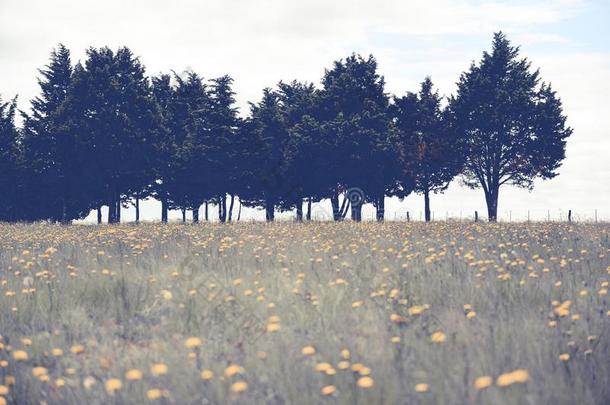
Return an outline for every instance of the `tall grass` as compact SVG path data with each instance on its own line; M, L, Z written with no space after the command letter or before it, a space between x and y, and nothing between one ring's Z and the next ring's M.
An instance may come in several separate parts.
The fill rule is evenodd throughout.
M167 225L155 224L107 226L0 225L0 403L96 404L101 403L276 403L601 404L610 402L610 308L607 295L610 266L610 225L539 224L385 223L347 223L275 224L245 223L230 225Z

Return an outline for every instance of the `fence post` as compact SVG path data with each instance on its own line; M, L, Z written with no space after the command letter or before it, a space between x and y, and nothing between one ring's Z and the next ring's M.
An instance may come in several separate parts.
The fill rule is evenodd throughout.
M568 222L571 223L572 221L572 211L573 210L569 209L568 214Z
M408 210L407 212L406 215L407 213L406 219L407 217L407 222L410 222L410 215Z
M475 211L475 222L478 222L478 211Z

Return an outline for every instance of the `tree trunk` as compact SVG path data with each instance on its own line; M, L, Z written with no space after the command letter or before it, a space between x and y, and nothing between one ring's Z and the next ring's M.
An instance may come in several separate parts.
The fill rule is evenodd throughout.
M228 214L228 222L231 222L232 220L233 209L234 207L235 196L236 195L232 194L230 200L230 202Z
M430 203L429 189L425 189L424 192L424 206L425 220L426 222L430 222L431 218Z
M208 222L209 220L209 211L208 207L209 205L208 201L205 201L205 221Z
M377 202L376 207L376 218L378 222L382 222L384 221L385 211L385 196L380 196Z
M102 223L102 211L101 206L98 206L97 211L97 223L100 224Z
M350 207L350 200L348 195L344 195L344 198L341 205L340 212L340 220L344 220Z
M193 208L192 213L192 222L194 223L198 223L199 221L199 213L200 205L197 204L195 208Z
M140 221L140 200L138 196L136 196L135 201L135 221L137 225Z
M241 217L241 213L242 207L241 198L239 201L239 206L237 220L239 222Z
M312 211L311 213L312 205L312 197L308 197L307 206L306 219L307 221L311 221L311 217Z
M168 203L166 198L162 198L161 203L161 219L162 223L167 223L168 221Z
M341 219L341 214L339 206L339 198L338 193L335 189L330 197L333 211L333 217L334 221L340 221Z
M186 223L186 208L184 207L181 208L182 216L182 223Z
M107 220L108 224L112 224L116 222L116 203L114 199L115 198L110 198L108 204L108 216Z
M488 218L489 222L496 222L497 220L498 197L499 193L499 187L492 187L486 194L486 199L488 214Z
M351 219L356 222L360 222L362 218L361 209L362 211L362 202L356 202L355 204L351 204Z
M303 220L303 203L302 199L299 198L296 203L296 221L298 222L302 222Z
M120 195L119 195L116 202L116 222L119 223L121 222L121 202Z
M227 219L227 208L226 199L226 195L223 195L221 199L222 211L222 222L225 223Z
M266 213L266 218L267 222L271 222L274 221L274 209L275 205L273 200L269 198L266 201L265 207Z

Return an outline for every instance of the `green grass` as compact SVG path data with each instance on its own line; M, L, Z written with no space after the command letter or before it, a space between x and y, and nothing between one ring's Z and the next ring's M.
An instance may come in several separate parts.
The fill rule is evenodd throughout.
M350 223L273 224L245 223L229 225L52 226L48 225L0 225L0 393L7 403L89 404L106 403L263 403L582 404L602 404L610 402L610 307L607 293L610 268L610 224L578 224ZM527 381L499 387L497 377L515 370L526 370ZM484 389L474 388L476 378L490 375L493 384ZM168 366L167 375L153 375L150 367L157 362ZM357 386L362 374L368 374L375 384L368 388ZM125 373L133 368L142 371L142 380L128 380ZM185 342L190 336L202 339L201 347L187 348ZM112 378L120 379L122 387L114 392L105 385ZM160 389L161 397L150 401L146 394L151 389ZM233 392L237 381L248 383L245 392ZM240 366L236 375L223 375L231 364ZM210 380L201 379L203 369L214 372ZM304 346L314 346L315 354L303 355ZM333 385L335 393L325 396L321 389ZM432 342L431 335L437 331L444 342ZM416 392L416 384L427 384L427 392ZM27 353L27 360L16 360L21 350ZM62 349L63 355L54 355L52 349Z

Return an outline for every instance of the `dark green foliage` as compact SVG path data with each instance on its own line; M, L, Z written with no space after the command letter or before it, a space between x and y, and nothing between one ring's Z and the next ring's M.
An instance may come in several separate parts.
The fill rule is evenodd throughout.
M566 126L560 101L549 85L540 82L539 71L531 71L529 60L519 58L519 47L513 47L502 32L494 34L492 53L484 52L479 64L472 64L469 70L460 76L457 95L450 100L449 110L452 131L468 145L464 173L466 186L483 188L487 202L489 221L496 221L499 189L504 183L531 189L535 178L549 179L557 175L556 170L565 156L565 140L573 131Z

